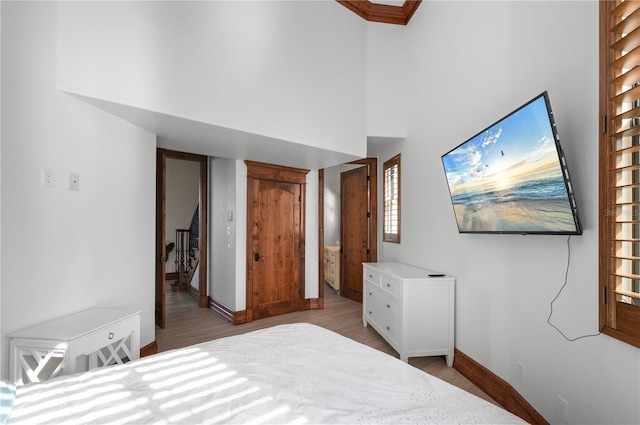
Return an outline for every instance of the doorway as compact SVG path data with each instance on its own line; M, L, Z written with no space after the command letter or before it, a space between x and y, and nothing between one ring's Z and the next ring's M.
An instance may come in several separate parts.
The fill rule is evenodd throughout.
M332 202L335 206L340 205L340 211L336 211L333 207L325 208L325 196L329 196L329 190L325 190L325 184L326 170L319 174L319 216L320 242L319 251L320 267L319 292L321 301L324 296L325 275L324 270L325 223L333 218L340 217L338 242L340 261L340 286L339 293L344 297L362 303L362 262L377 262L377 158L366 158L343 165L352 165L345 171L341 170L339 179L336 181L334 191L339 192L338 199ZM328 237L330 245L335 238Z
M306 177L308 170L245 161L247 168L247 268L246 312L248 321L303 310L305 297L304 282L305 201Z
M168 150L157 148L156 178L156 270L155 311L156 325L164 329L166 322L167 265L169 257L168 251L172 251L183 258L197 247L198 253L196 272L193 280L198 282L193 289L190 282L186 282L185 288L196 296L199 307L208 307L207 281L208 245L208 156ZM180 243L176 240L171 247L167 242L167 162L174 159L196 163L198 170L198 205L190 224L176 232L176 237L182 239ZM175 272L179 278L186 269L185 264L177 260Z

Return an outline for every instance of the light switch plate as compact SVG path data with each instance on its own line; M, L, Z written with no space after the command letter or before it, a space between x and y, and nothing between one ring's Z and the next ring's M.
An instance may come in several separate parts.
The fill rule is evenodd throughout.
M68 189L74 191L79 191L80 186L79 175L80 174L76 173L70 172L69 174Z

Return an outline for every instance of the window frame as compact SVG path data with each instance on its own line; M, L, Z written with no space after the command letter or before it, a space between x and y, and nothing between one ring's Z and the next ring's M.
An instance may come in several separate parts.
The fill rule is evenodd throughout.
M383 163L383 169L383 242L400 243L401 239L401 154L399 153ZM395 167L396 169L394 182L396 191L395 204L396 209L395 218L395 222L392 223L396 230L395 232L389 231L388 226L389 220L394 220L388 218L393 212L389 210L390 206L387 201L387 197L389 188L388 184L387 171L392 169Z
M625 55L622 48L613 44L623 37L613 31L615 25L622 21L622 16L631 16L630 10L637 5L636 20L626 20L636 28L640 28L640 5L636 2L629 2L622 7L618 1L599 1L599 47L600 59L599 103L600 115L599 156L599 269L598 289L600 332L640 348L640 302L634 294L631 304L624 293L625 280L637 281L640 277L634 270L640 263L640 259L634 253L626 254L622 246L626 243L635 248L640 241L634 237L635 230L640 224L640 218L634 213L640 210L640 205L634 196L628 196L624 192L640 187L639 183L634 183L635 177L626 182L622 175L634 168L640 168L640 161L632 156L640 142L640 130L636 131L626 123L627 118L619 116L623 110L623 105L638 100L623 100L626 87L633 84L614 79L629 71L623 71L627 65L614 64L615 60ZM637 106L631 106L632 116L640 116L640 112L633 112ZM630 47L629 52L640 51L640 47ZM624 34L631 34L632 28L623 30ZM626 263L631 263L631 271L626 271ZM639 134L630 136L625 131ZM627 158L632 158L628 164L624 162ZM639 139L625 139L634 137Z

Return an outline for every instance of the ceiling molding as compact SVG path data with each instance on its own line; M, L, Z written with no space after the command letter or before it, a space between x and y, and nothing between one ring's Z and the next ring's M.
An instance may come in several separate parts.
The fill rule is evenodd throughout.
M368 21L400 25L407 25L420 4L422 0L406 0L402 6L397 6L374 3L367 0L335 0L339 3Z

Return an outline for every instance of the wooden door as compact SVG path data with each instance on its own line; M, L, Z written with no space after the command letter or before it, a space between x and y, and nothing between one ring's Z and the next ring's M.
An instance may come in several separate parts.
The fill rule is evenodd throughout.
M342 296L355 301L362 302L362 263L370 261L371 256L369 224L371 213L369 198L369 166L365 166L341 173L341 183L340 187L341 199L341 219L340 223L341 245L341 271L340 292Z
M251 321L257 319L302 310L304 305L304 206L306 175L307 171L256 163L247 161L248 172L247 233L247 320Z

